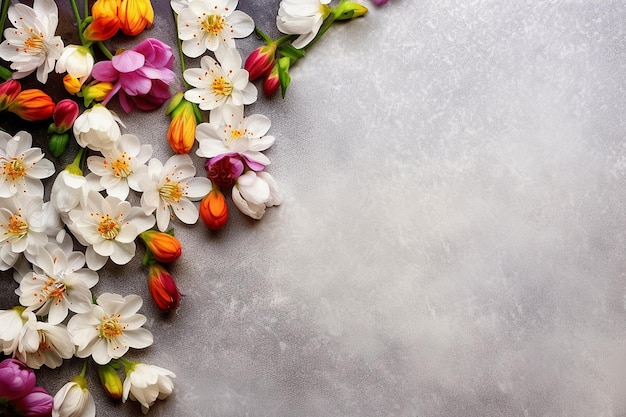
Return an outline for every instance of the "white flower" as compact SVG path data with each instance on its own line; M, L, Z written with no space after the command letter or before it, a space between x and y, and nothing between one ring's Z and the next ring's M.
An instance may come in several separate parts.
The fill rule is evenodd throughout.
M199 148L196 152L198 156L209 158L222 154L235 152L243 156L248 160L260 165L254 170L260 170L271 162L262 152L271 146L275 140L273 136L265 136L271 125L269 118L259 114L255 114L248 117L244 116L242 107L226 105L223 112L224 121L220 123L202 123L196 127L196 138L199 143Z
M32 147L32 136L28 132L20 131L13 137L6 133L0 131L0 197L9 197L17 194L26 195L24 194L37 195L43 197L44 188L41 179L47 178L53 175L55 171L54 164L49 160L43 158L43 154L40 148Z
M67 326L71 339L77 346L76 356L83 358L91 355L95 362L101 365L107 364L110 360L120 358L131 348L141 349L151 345L154 340L151 332L140 327L146 322L145 316L136 313L142 305L142 299L137 295L129 295L125 297L116 294L104 293L97 298L97 303L90 312L77 314L70 319Z
M29 272L20 279L19 298L21 304L40 316L48 315L48 322L53 325L61 323L66 317L69 310L79 313L91 311L92 297L90 289L99 282L97 272L83 267L85 263L85 258L82 252L67 250L55 244L49 244L35 256L33 270Z
M116 146L109 149L102 149L101 151L103 156L90 156L87 160L87 164L90 171L95 175L100 177L99 183L107 192L107 194L123 199L127 198L129 191L129 187L136 191L139 191L136 172L141 168L147 169L144 164L148 161L152 154L152 148L149 144L141 145L137 136L130 134L122 135Z
M32 312L25 311L23 315L27 320L22 329L18 338L17 348L14 352L15 357L34 369L39 369L43 364L50 368L55 368L61 365L63 360L73 357L75 347L69 337L66 327L63 324L55 325L45 322L38 321Z
M87 179L82 175L77 174L72 171L65 169L60 172L55 179L51 188L50 201L54 208L61 213L67 213L71 210L79 206L82 199L83 190L87 185Z
M300 49L309 44L316 36L324 20L330 13L329 0L282 0L279 9L276 21L278 29L285 34L301 35L291 43L296 48Z
M207 50L214 51L227 48L234 49L235 45L234 38L244 38L251 34L254 29L254 23L252 18L243 12L236 9L239 0L191 0L187 2L171 2L172 7L178 14L178 34L182 42L182 49L184 54L193 58L199 57Z
M54 69L55 62L60 56L63 49L63 42L60 36L55 36L58 20L58 10L56 4L53 0L35 0L32 8L22 4L14 4L9 7L8 16L14 28L7 28L4 32L5 41L0 44L0 58L12 62L11 68L17 71L13 73L13 78L22 78L37 70L37 79L42 83L47 83L48 74Z
M32 196L23 196L19 199L13 197L6 199L0 199L0 270L5 270L14 265L16 258L16 254L27 252L34 255L48 242L48 234L55 235L60 229L61 224L57 214L49 202L43 203L42 197Z
M201 68L187 69L184 73L185 80L195 88L190 89L185 92L184 96L189 102L197 103L202 110L216 110L227 104L238 106L250 104L256 101L258 92L255 86L249 82L249 74L247 70L241 68L242 60L239 52L235 49L224 48L218 50L215 54L218 61L208 56L204 56L201 60Z
M157 399L165 399L173 390L173 383L171 378L175 378L175 374L167 369L152 365L140 363L134 363L128 365L126 378L123 384L123 395L122 399L124 403L128 398L137 401L141 404L142 412L146 414L150 406L152 406Z
M22 307L15 307L9 310L0 310L0 350L6 355L11 355L17 347L17 340L26 321L27 320L21 316L25 309Z
M275 206L281 204L281 198L275 181L271 175L263 171L261 172L248 171L240 176L232 190L232 197L233 201L239 210L246 215L255 219L259 219L263 217L266 207Z
M96 191L91 191L84 207L70 211L69 216L73 224L72 231L80 235L81 239L88 245L85 253L88 267L95 270L100 269L109 257L115 264L122 265L128 263L135 254L136 246L134 241L139 234L153 226L155 222L154 216L145 214L141 208L133 206L128 202L113 196L104 197Z
M140 180L140 186L143 192L141 199L141 204L147 214L156 211L157 226L162 232L167 229L171 217L175 216L185 224L193 224L197 221L199 214L198 209L191 201L200 200L211 191L212 187L211 181L205 177L195 177L196 169L190 156L184 153L183 155L174 155L168 159L164 166L159 160L154 158L149 161L148 168L148 174Z
M95 62L94 58L88 48L80 45L67 45L64 49L59 59L56 64L55 71L58 73L62 73L66 72L73 77L79 79L82 85L90 76Z
M87 147L95 151L99 151L112 148L121 136L120 126L122 122L116 115L101 104L96 104L90 109L85 110L75 121L73 127L73 132L77 142L82 148Z
M52 412L52 417L94 417L96 414L95 402L88 388L86 379L80 375L67 383L55 394L53 402L54 406Z

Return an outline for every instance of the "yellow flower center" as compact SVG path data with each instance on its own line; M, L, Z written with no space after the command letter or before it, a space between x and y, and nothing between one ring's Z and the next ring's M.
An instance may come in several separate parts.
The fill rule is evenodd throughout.
M170 202L179 202L183 196L184 192L183 188L179 182L173 182L168 178L166 178L166 183L159 188L159 194L165 201Z
M125 151L121 156L110 164L110 168L112 171L115 177L121 178L125 178L129 176L132 172L131 168L129 163L132 157L127 157ZM106 166L106 159L105 164Z
M43 293L48 295L49 298L55 298L57 299L56 303L58 304L62 299L66 291L66 287L64 283L53 278L51 278L46 281L42 290Z
M217 95L230 96L233 90L233 85L231 81L221 76L214 78L211 87L214 93Z
M22 218L20 213L13 213L9 218L7 228L8 232L7 233L20 239L28 233L28 223Z
M39 34L35 33L33 29L29 29L31 33L29 38L24 41L24 52L27 53L31 52L32 49L36 52L43 51L45 47L43 34Z
M111 317L103 316L100 327L95 327L99 332L99 336L104 338L109 339L122 335L125 327L119 323L120 316L119 314Z
M10 160L5 160L3 166L3 174L8 177L13 181L15 181L26 176L27 172L26 168L24 164L23 159L13 158Z
M226 22L223 16L214 14L208 16L202 21L201 25L201 29L213 35L217 35L223 30L226 25Z
M114 239L118 235L121 230L121 225L116 219L112 218L108 214L101 217L97 230L104 239L110 240Z
M232 131L231 129L230 135L232 139L238 139L245 135L246 133L246 129L233 129Z

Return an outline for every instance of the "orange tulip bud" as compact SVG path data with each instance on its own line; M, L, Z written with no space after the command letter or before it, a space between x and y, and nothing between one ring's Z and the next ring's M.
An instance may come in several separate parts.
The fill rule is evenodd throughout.
M158 262L169 263L173 262L180 257L182 250L182 246L179 240L170 234L153 230L148 230L140 234L140 236L153 256Z
M77 94L81 89L81 83L80 79L77 78L70 75L71 74L66 74L63 78L63 83L65 88L68 93L73 94Z
M188 154L191 150L195 142L195 133L197 124L201 122L201 117L197 105L188 101L183 97L183 93L178 93L172 100L168 108L167 112L172 118L167 134L167 138L171 148L175 153L182 154Z
M218 189L214 189L202 199L199 208L199 214L206 226L211 230L217 230L223 227L226 223L228 219L228 207L226 203L226 200L222 192Z
M7 110L18 115L21 118L27 121L38 121L45 120L51 117L54 109L55 105L50 96L38 89L28 89L20 92L16 97L9 105Z
M161 311L168 312L173 309L177 309L182 298L182 295L179 290L174 279L161 264L155 263L149 267L148 285L150 293L157 306Z
M21 90L21 85L17 80L10 79L0 84L0 111L7 109L9 105L13 102Z
M120 28L125 35L135 36L142 32L146 28L150 28L154 19L154 12L150 0L122 0L118 12L118 16L120 20Z
M92 7L92 14L93 20L82 33L85 39L92 41L101 41L109 39L115 35L119 29L121 24L118 16L121 0L97 0Z

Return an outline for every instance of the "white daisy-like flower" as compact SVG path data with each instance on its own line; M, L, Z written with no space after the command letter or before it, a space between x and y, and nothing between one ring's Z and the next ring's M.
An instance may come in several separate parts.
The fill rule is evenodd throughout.
M90 289L99 282L97 272L83 267L85 263L85 257L82 252L72 251L71 245L63 247L50 243L34 257L33 270L18 278L20 285L18 292L20 303L39 316L48 316L48 322L53 325L61 323L67 316L69 310L78 313L83 313L91 310L92 296ZM71 243L69 236L67 242Z
M227 153L237 153L245 157L247 161L260 165L258 171L271 162L261 151L268 149L276 139L272 136L266 135L271 125L270 119L263 115L255 114L248 117L244 116L243 107L238 106L226 105L223 110L224 121L219 123L213 122L199 124L196 129L196 138L199 143L199 148L196 152L198 156L210 158Z
M17 71L11 75L15 78L22 78L37 70L37 79L42 83L47 83L48 74L54 69L55 62L61 55L64 45L60 36L55 36L58 22L58 10L54 0L35 0L32 8L20 3L11 5L8 10L8 17L14 28L7 28L4 32L5 39L0 46L0 58L12 62L11 68Z
M143 303L142 299L137 295L130 295L123 297L117 294L103 293L97 299L95 304L90 312L77 314L70 319L67 326L71 339L77 347L76 356L83 358L91 355L95 362L101 365L107 364L112 359L120 358L131 348L141 349L150 346L153 342L153 336L150 331L141 327L146 321L146 316L137 313Z
M244 214L252 218L257 219L262 218L267 207L275 206L281 204L281 197L276 183L272 176L268 173L263 171L261 172L248 171L240 176L232 190L232 197L233 201L239 210Z
M50 368L55 368L61 365L63 360L73 357L74 353L75 347L70 338L65 325L60 324L55 325L45 322L38 321L32 312L25 311L23 315L27 320L24 325L18 337L17 348L14 352L15 357L34 369L39 369L43 364Z
M219 49L232 49L236 47L234 39L247 37L254 29L254 20L245 13L236 9L239 0L191 0L187 2L181 1L171 2L171 6L178 14L178 35L182 42L183 53L188 56L194 58L198 57L208 50L215 52Z
M23 196L19 199L13 197L6 199L0 199L0 270L5 270L14 265L17 260L17 255L26 252L35 255L38 251L47 244L49 235L55 235L60 229L61 224L58 217L49 202L44 203L42 198L37 196Z
M47 178L53 175L55 171L54 164L49 160L45 158L40 148L32 147L32 137L30 133L23 131L18 132L14 137L4 132L0 131L0 197L9 197L17 194L24 195L29 194L43 197L44 188L41 179Z
M164 368L152 365L141 363L132 363L126 366L126 377L123 384L123 394L122 401L126 402L129 397L131 400L138 401L141 405L142 411L145 415L157 399L164 399L172 393L173 389L173 383L171 379L176 377L174 373Z
M191 157L185 153L181 155L174 155L168 159L164 165L156 158L151 159L148 164L148 173L140 181L140 186L142 191L141 204L146 214L156 211L157 226L161 231L165 231L169 225L170 219L174 216L186 224L194 224L198 219L199 211L192 201L200 200L212 190L212 182L207 177L195 177L196 169Z
M291 43L297 49L305 47L315 38L321 27L324 20L330 13L329 0L282 0L279 9L276 21L278 29L284 34L301 35Z
M187 69L184 73L185 80L195 88L189 89L183 94L189 102L197 103L202 110L218 110L226 104L241 106L256 102L258 92L254 84L250 83L248 70L242 69L242 58L236 49L225 48L217 50L215 54L217 61L209 56L205 56L200 60L201 68ZM212 111L211 117L215 116Z
M140 190L137 181L138 176L134 175L139 171L148 169L145 164L150 158L152 154L152 147L148 144L141 145L137 136L130 134L123 134L117 144L109 149L102 149L102 156L90 156L87 160L87 165L90 171L100 178L100 185L106 190L108 194L122 199L126 199L130 188L136 191Z
M120 125L124 126L118 116L101 104L96 104L91 108L84 111L75 121L73 127L73 133L78 144L84 148L86 147L95 151L99 151L112 148L116 142L120 140L121 134Z
M101 269L109 257L115 264L122 265L128 263L135 254L136 247L135 240L140 233L152 227L155 223L154 216L145 214L142 208L131 206L130 202L111 196L104 197L96 191L90 191L84 207L70 211L69 216L72 222L72 229L73 233L80 235L80 240L86 243L87 247L85 254L88 267L95 270Z

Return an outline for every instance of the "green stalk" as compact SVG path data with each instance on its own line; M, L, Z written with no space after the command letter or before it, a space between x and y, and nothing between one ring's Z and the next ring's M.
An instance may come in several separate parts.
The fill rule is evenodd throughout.
M181 72L181 76L184 88L184 90L188 90L191 86L188 84L184 78L184 73L186 69L185 61L185 57L182 51L182 42L179 36L177 36L177 43ZM177 13L173 11L173 14L176 30L178 30L178 17Z
M96 44L102 53L110 60L112 59L113 55L104 44L102 41L97 41Z
M0 78L2 78L4 80L8 80L12 75L12 71L11 71L3 66L0 66Z
M8 13L8 9L10 4L10 0L3 0L1 4L2 4L2 8L0 16L0 41L3 37L3 35L2 35L5 23Z

